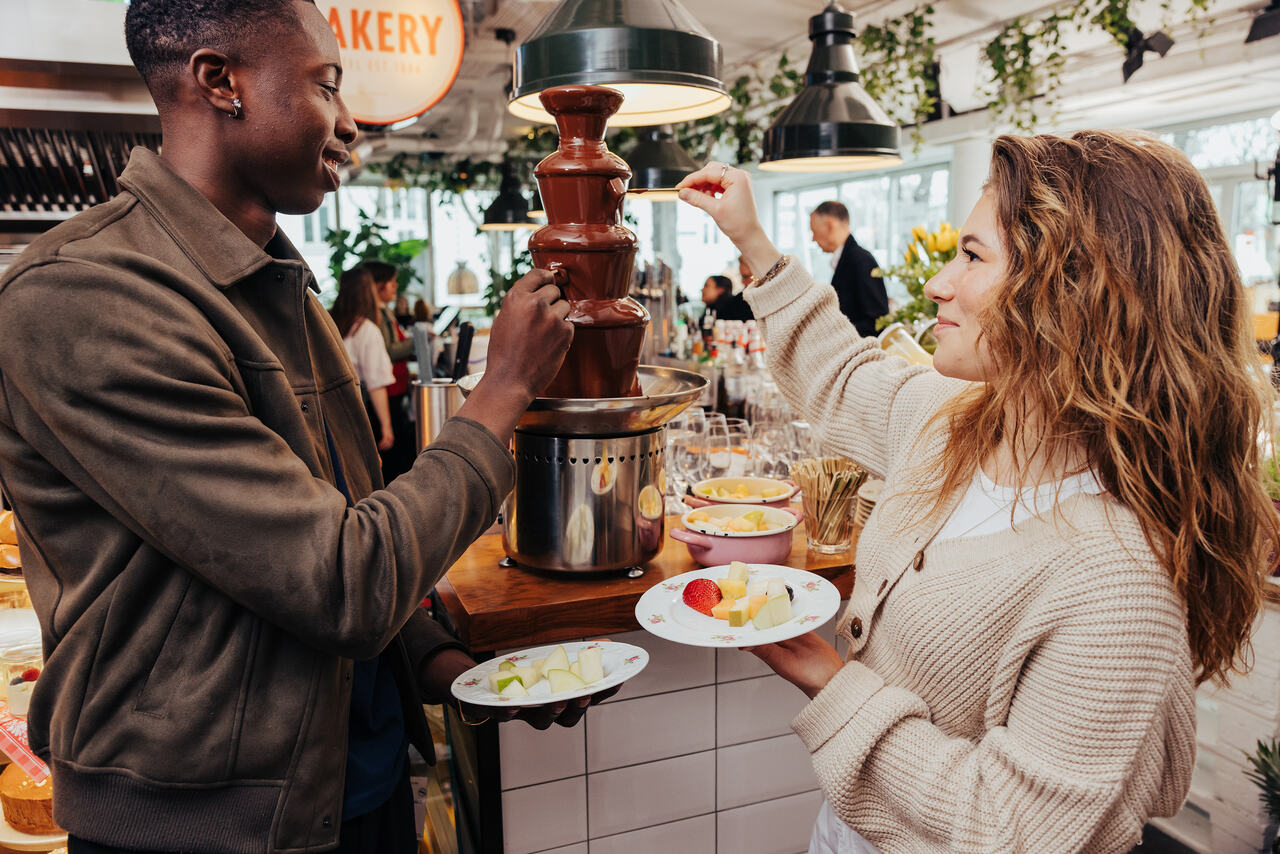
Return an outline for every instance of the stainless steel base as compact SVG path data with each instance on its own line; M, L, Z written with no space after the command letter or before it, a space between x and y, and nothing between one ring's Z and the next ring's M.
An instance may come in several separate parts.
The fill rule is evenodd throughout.
M653 558L661 548L664 536L663 471L663 431L659 428L631 435L593 437L540 435L517 429L513 440L517 482L504 508L503 543L506 554L523 567L570 572L595 572L636 567Z

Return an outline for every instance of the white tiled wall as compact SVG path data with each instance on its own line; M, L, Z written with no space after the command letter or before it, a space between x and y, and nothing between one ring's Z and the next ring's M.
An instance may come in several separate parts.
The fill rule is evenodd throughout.
M500 727L504 837L507 854L796 854L805 850L821 798L807 751L790 729L790 721L806 702L800 691L778 677L749 653L682 646L640 631L611 635L612 639L642 646L650 653L650 665L611 700L590 710L581 726L537 731L519 724ZM831 640L834 619L821 633Z

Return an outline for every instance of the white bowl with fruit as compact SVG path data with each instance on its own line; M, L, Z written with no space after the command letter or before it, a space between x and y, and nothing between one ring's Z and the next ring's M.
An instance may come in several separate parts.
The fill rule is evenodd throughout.
M693 497L685 499L691 504L706 502L729 504L785 505L798 490L796 484L787 481L763 477L740 476L711 478L699 481L692 486Z
M769 506L745 507L738 505L711 505L688 511L681 517L686 530L672 529L671 537L686 544L692 558L703 567L738 561L766 563L779 563L787 559L793 547L793 530L802 518L801 511Z
M617 685L638 674L648 664L648 654L644 649L630 644L608 641L590 641L538 647L496 658L473 667L455 679L451 687L452 694L460 700L477 706L530 706L587 696Z
M646 631L675 642L702 647L742 647L778 642L812 631L831 619L839 609L840 593L830 582L812 572L774 564L736 562L687 572L656 584L643 594L635 609L638 622Z

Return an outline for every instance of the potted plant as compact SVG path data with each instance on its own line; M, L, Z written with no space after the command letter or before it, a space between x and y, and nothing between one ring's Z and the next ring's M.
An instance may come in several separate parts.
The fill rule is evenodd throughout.
M1280 747L1275 739L1268 741L1259 740L1254 754L1246 756L1253 769L1246 772L1247 776L1261 788L1261 799L1270 818L1274 821L1280 820ZM1280 854L1280 836L1273 840L1271 848L1273 854Z

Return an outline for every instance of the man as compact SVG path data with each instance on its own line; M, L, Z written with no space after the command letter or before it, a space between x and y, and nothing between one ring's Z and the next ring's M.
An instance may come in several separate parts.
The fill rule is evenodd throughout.
M342 100L340 53L324 16L309 0L132 0L125 23L130 54L158 104L164 139L163 158L137 148L123 174L119 196L38 238L0 281L0 486L16 512L24 572L41 626L46 661L28 718L31 745L54 771L54 818L69 831L69 852L295 852L415 851L405 758L409 740L433 757L420 702L442 702L472 658L418 606L447 567L492 521L514 475L507 442L521 413L557 370L573 333L549 273L535 270L514 285L494 325L486 378L408 473L383 489L373 439L339 335L312 293L315 279L276 225L276 213L307 214L334 188L357 129ZM538 726L575 722L584 711L577 703L543 708L527 716Z
M819 205L810 215L811 238L826 253L837 253L833 263L834 270L831 282L837 293L840 310L853 324L861 336L876 335L875 320L889 312L888 298L882 278L871 273L879 266L871 254L859 245L851 234L847 207L838 201L828 201Z
M390 413L395 441L392 447L381 455L384 480L389 481L406 471L412 464L416 449L416 438L408 412L409 373L408 364L415 356L413 341L403 331L391 306L396 302L398 290L397 268L391 264L379 261L365 261L362 266L372 275L377 296L379 312L379 328L392 363L394 382L387 388Z

